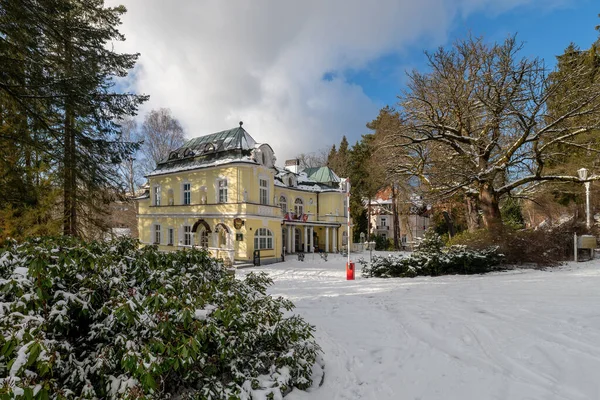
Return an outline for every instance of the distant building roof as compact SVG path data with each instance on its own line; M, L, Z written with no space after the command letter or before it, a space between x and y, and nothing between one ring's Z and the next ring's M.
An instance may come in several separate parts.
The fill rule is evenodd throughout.
M309 178L317 182L329 184L338 183L342 180L334 173L333 170L326 166L321 167L313 167L304 169L304 171Z

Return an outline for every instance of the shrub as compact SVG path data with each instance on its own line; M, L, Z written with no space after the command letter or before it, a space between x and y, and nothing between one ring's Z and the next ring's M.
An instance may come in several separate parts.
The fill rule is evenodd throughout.
M385 237L381 235L375 235L371 238L375 243L375 250L382 251L388 250L389 244L389 240Z
M164 253L152 246L139 249L135 241L124 239L108 243L85 243L72 239L34 239L23 244L10 243L0 251L0 377L0 398L68 399L75 398L134 399L250 398L252 394L278 398L294 387L305 389L312 383L313 366L320 355L320 349L313 339L313 327L297 316L284 317L283 312L293 309L291 301L266 295L266 288L272 283L266 275L250 274L243 280L237 279L204 251L194 250Z
M418 243L414 252L406 257L391 255L387 257L374 256L369 264L363 258L358 261L362 266L362 273L364 277L379 277L383 278L396 277L413 277L421 275L434 276L452 274L473 274L484 273L497 270L503 259L503 255L498 253L498 247L491 247L481 250L468 249L466 246L456 245L445 248L442 240L438 234L428 230L423 239Z
M496 246L505 256L505 262L512 265L525 264L534 264L545 267L559 265L563 261L571 259L573 252L573 231L583 232L584 228L573 224L543 230L515 230L508 227L495 232L484 230L473 232L464 232L448 241L448 245L465 245L470 248L481 249Z

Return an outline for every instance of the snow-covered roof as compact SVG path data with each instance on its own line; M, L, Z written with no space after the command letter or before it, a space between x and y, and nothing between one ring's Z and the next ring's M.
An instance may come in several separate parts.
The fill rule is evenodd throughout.
M165 174L221 165L236 162L245 162L257 164L257 162L252 156L252 152L260 146L242 127L241 122L239 127L191 139L179 148L171 152L167 158L158 163L157 168L146 176L155 176Z

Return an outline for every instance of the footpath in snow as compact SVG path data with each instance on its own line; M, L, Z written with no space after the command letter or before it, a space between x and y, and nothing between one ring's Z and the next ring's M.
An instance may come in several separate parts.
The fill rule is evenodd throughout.
M355 281L345 281L345 258L331 255L326 263L317 255L307 255L305 262L293 260L267 266L237 271L241 275L253 271L266 271L276 281L269 293L291 299L297 307L295 311L316 327L316 339L324 350L325 378L323 386L308 392L294 391L285 398L290 400L375 399L445 400L488 399L542 399L589 400L600 399L600 261L574 264L546 271L516 270L486 275L404 279L362 279L358 263Z

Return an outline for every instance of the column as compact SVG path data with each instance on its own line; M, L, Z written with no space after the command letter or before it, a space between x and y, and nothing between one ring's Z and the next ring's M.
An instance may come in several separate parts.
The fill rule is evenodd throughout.
M304 248L303 250L305 253L308 252L308 228L305 224L304 229Z
M292 244L291 246L292 240L292 230L290 225L287 225L287 236L286 234L287 241L287 245L286 249L287 253L292 253Z
M325 251L326 253L330 252L329 245L329 227L325 227Z
M337 239L337 228L333 228L333 251L334 253L337 252L337 246L338 242Z
M311 226L310 229L309 238L310 236L310 252L313 253L314 253L314 247L315 249L314 242L314 226Z
M291 234L292 239L291 246L291 253L295 253L296 251L295 247L296 239L296 231L295 226L291 226L292 236Z

